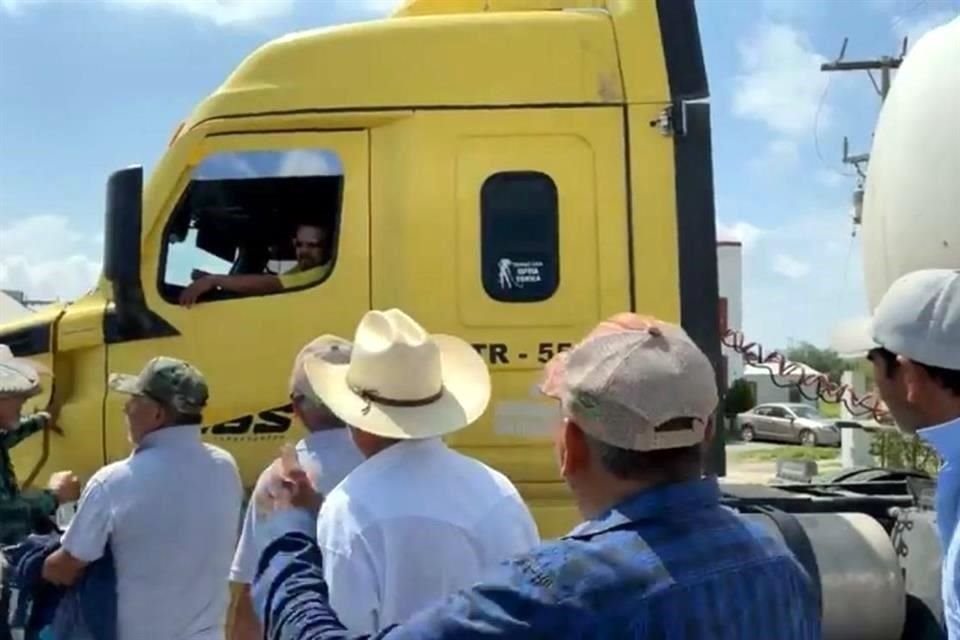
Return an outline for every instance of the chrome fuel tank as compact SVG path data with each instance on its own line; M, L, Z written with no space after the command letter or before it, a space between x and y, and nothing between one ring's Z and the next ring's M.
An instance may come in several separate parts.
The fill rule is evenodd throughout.
M792 514L808 536L818 567L822 589L823 615L823 640L901 640L906 618L906 592L900 563L890 537L877 520L863 513L812 513L808 514ZM744 519L762 526L783 541L784 537L772 518L763 514L743 514Z

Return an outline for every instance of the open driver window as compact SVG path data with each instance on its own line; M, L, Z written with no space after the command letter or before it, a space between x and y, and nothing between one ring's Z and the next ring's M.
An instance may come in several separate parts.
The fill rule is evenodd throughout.
M323 149L298 149L294 150L232 152L209 156L198 167L165 228L160 287L161 295L169 302L176 304L185 288L206 274L221 276L275 276L283 284L280 293L316 286L328 278L335 264L344 178L341 163L335 152ZM199 296L197 303L256 295L240 293L219 287Z

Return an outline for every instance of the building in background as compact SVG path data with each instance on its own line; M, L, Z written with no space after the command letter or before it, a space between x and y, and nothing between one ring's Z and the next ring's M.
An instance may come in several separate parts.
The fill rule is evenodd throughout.
M806 365L794 362L791 366L791 373L787 375L777 375L765 366L759 365L746 365L743 375L752 389L756 404L762 404L776 402L803 403L818 409L816 378L820 376L820 372ZM771 363L769 367L777 367L777 363Z
M0 290L0 323L4 323L17 320L23 317L31 315L33 312L25 303L26 298L22 291L6 290Z
M742 331L742 242L722 240L717 243L718 267L718 284L720 303L719 316L721 334L727 330ZM722 346L721 378L724 383L723 388L727 389L732 382L744 376L744 365L742 356L727 346Z

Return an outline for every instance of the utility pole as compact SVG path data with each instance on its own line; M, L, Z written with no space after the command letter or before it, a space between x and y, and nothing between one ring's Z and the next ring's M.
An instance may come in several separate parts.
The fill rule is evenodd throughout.
M845 38L839 55L835 61L821 64L821 71L829 72L844 71L866 71L883 104L891 87L891 72L895 69L899 68L907 52L908 40L905 36L903 40L901 53L897 57L885 56L874 59L848 61L844 59L849 39ZM861 165L867 163L869 159L869 153L849 155L849 139L845 136L843 140L843 164L853 165L859 177L857 187L853 195L854 215L854 225L860 224L862 217L863 185L866 175ZM880 71L880 84L878 85L873 73L874 69Z

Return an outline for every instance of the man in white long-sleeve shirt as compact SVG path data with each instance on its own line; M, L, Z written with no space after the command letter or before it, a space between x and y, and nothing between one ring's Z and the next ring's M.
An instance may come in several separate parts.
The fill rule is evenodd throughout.
M331 604L346 627L357 633L372 633L391 623L404 621L415 612L479 580L487 569L540 543L535 522L515 487L504 475L482 463L451 450L440 437L466 427L482 415L490 398L490 377L485 363L469 344L452 336L428 334L417 322L399 310L368 312L357 329L350 364L335 364L316 358L305 361L306 374L319 398L350 427L352 437L366 459L326 497L318 518L317 539L323 551L325 577L330 589Z
M327 409L312 391L303 369L304 360L309 357L318 357L330 362L349 363L351 343L336 336L324 335L315 339L302 348L295 359L289 382L290 398L296 415L309 433L295 447L299 466L305 469L315 489L322 494L328 494L364 459L354 444L344 423ZM250 597L250 586L255 576L258 558L255 542L256 523L259 518L255 501L251 500L248 505L239 542L230 572L230 582L240 585L231 632L231 640L258 640L263 637L263 631L254 611ZM269 466L261 475L257 483L258 488L266 481Z

